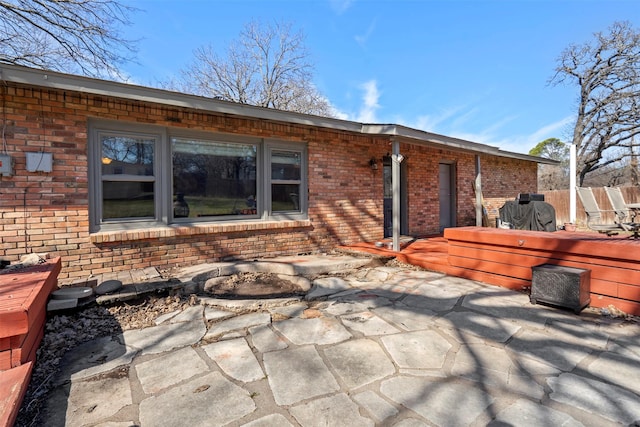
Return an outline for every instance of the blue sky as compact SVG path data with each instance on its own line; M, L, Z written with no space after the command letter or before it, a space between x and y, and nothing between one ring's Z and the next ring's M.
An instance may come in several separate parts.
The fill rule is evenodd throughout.
M383 1L365 0L181 0L121 0L142 10L131 15L133 25L125 30L125 38L139 39L137 63L124 67L133 82L147 86L173 77L193 59L193 49L210 44L222 53L250 20L288 22L303 31L315 68L314 82L343 118L360 122L393 123L491 145L510 151L526 153L539 142L552 136L569 141L578 87L549 85L559 55L569 45L592 40L594 32L605 32L614 21L629 20L637 28L640 23L640 2L633 0L468 0L412 0Z

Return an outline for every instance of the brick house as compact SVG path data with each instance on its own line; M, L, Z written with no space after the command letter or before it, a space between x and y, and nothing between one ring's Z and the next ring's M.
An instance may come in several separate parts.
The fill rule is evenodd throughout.
M476 224L473 184L478 166L482 171L482 187L486 202L513 198L520 192L535 192L538 158L397 125L366 124L267 109L162 90L1 64L0 113L3 140L0 155L0 257L14 262L30 251L62 257L61 283L78 281L91 275L144 268L328 251L338 245L377 240L392 234L393 212L399 233L417 236L435 234L446 227ZM392 208L394 182L398 204Z

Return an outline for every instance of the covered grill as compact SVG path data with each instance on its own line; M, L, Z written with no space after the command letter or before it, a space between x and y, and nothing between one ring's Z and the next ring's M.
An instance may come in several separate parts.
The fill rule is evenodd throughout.
M556 231L556 215L553 206L545 202L543 195L531 194L520 194L516 200L512 201L508 201L499 209L500 219L501 223L508 225L508 228L512 228L522 230L550 231Z

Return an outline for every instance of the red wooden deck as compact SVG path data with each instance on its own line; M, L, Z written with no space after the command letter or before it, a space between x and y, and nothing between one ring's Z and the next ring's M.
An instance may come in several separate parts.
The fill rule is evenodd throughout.
M15 270L0 275L0 340L25 334L30 331L30 326L34 325L42 317L42 313L46 311L46 304L50 293L57 285L57 277L61 269L61 261L59 257L37 265Z
M346 249L396 257L401 261L439 272L513 289L523 289L531 286L532 267L543 264L553 264L591 270L591 307L605 307L612 305L629 314L640 315L640 239L630 239L625 236L608 237L597 233L542 232L473 227L446 228L444 237L418 239L402 247L399 253L383 248L378 248L372 243L362 243L350 246Z
M43 336L46 317L46 306L50 293L57 287L57 278L61 268L60 257L38 265L0 274L0 426L9 426L13 425L29 382L32 367L38 346Z
M29 362L6 371L0 371L0 426L7 427L13 426L28 386L33 363Z

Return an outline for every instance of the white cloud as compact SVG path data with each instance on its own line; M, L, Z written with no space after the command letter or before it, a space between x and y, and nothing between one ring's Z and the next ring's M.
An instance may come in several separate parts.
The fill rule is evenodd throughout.
M484 116L482 108L472 105L464 104L440 109L437 113L420 115L413 119L397 116L391 119L390 122L429 132L500 148L501 150L527 154L531 148L541 141L553 137L563 140L563 136L567 135L573 116L568 116L527 133L520 133L508 136L505 128L513 128L517 126L516 122L526 124L526 120L513 114L491 119ZM358 86L363 91L362 104L355 118L352 114L341 114L341 118L364 123L379 123L381 118L377 117L378 111L381 107L379 101L381 94L376 80L372 79ZM488 122L488 126L482 126Z
M329 0L329 3L332 10L339 15L343 14L344 12L350 8L353 3L353 0Z
M504 137L504 129L508 124L512 124L518 117L514 115L506 116L496 121L492 121L490 125L474 131L468 129L477 129L481 110L476 107L461 105L441 110L438 114L430 115L422 115L413 121L409 120L397 119L398 123L421 130L497 147L503 150L525 154L538 143L548 138L555 137L562 139L562 134L566 134L567 126L572 122L573 117L569 116L544 126L527 134L520 134Z
M364 91L363 100L363 104L360 109L356 121L364 123L376 123L376 111L381 107L378 103L380 93L378 89L376 80L372 79L359 86Z
M334 117L341 120L350 120L350 118L348 114L334 107L333 114L334 112Z
M492 145L496 146L503 150L524 153L528 153L530 149L543 140L554 137L558 138L562 140L561 134L565 133L568 125L572 122L574 116L568 116L555 122L546 125L536 130L529 134L522 135L518 135L500 140L488 142Z
M574 121L574 116L567 116L567 117L543 127L537 131L533 133L530 137L530 142L534 145L548 138L556 137L562 140L563 139L561 135L567 132L567 127Z
M456 107L451 107L441 111L434 115L419 115L415 121L406 123L407 126L422 130L429 132L438 133L437 130L441 125L453 117L454 117L466 107L463 106ZM398 122L402 122L401 118Z
M479 132L469 132L468 129L477 128L478 118L482 112L480 108L467 105L459 105L444 109L434 115L425 115L419 116L415 121L408 121L399 119L399 123L405 124L407 126L433 133L480 143L488 144L497 129L503 125L506 120L493 124L490 128L483 129Z
M376 26L377 20L374 19L370 24L365 33L361 35L358 35L354 36L355 39L358 44L362 47L364 47L366 43L371 36L374 32L376 28Z

